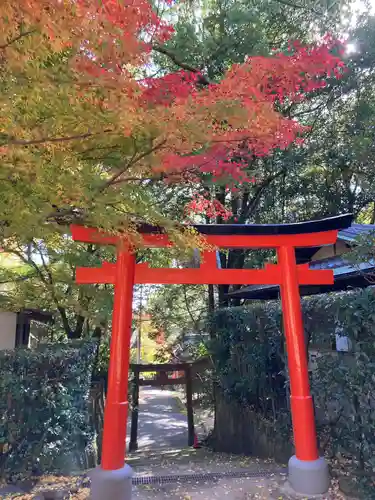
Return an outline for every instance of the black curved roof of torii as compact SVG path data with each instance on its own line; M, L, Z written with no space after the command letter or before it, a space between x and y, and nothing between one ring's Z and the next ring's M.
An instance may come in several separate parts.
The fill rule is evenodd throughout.
M189 226L194 228L201 234L226 236L237 235L289 235L313 233L334 230L341 230L350 227L353 218L353 214L347 214L318 220L284 224L213 224L197 225ZM160 233L165 232L161 227L149 225L139 225L138 230L142 234Z

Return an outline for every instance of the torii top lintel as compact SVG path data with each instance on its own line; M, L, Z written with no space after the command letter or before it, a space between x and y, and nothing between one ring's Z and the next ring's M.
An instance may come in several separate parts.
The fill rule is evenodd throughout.
M219 248L288 248L292 250L296 247L311 247L332 244L336 242L338 230L346 228L351 224L352 215L345 215L322 220L292 224L274 225L201 225L193 226L204 238L209 244ZM145 284L281 284L283 271L281 264L266 265L264 269L221 269L217 267L216 253L212 251L202 251L202 263L198 269L162 268L152 268L146 263L136 264L134 283ZM104 284L116 284L116 264L104 262L101 268L76 268L76 282L83 284L97 283ZM80 242L113 245L119 245L124 238L120 235L113 235L91 228L79 226L71 226L73 239ZM308 264L296 266L299 285L316 284L333 284L333 272L329 270L310 270ZM173 246L171 242L161 229L153 226L142 226L137 229L142 236L144 245L151 247L164 247Z
M286 224L250 224L240 225L236 224L196 225L190 225L211 245L221 248L276 248L286 245L296 247L305 247L332 244L336 241L338 230L349 227L352 221L352 215L348 214L314 221ZM94 243L106 245L117 245L123 238L120 234L112 235L94 228L72 225L71 229L73 240L88 243ZM173 245L161 227L147 225L139 225L137 229L142 238L144 245L148 247L166 247Z

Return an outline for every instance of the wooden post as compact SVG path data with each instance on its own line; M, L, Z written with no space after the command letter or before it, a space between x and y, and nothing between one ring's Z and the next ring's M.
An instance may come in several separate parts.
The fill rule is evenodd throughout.
M194 442L194 416L193 412L192 389L192 377L191 366L189 366L185 369L186 387L187 413L188 433L188 446L193 446Z
M132 398L131 428L129 448L129 452L137 451L138 447L138 439L137 441L138 433L138 427L139 405L139 390L140 372L138 367L134 368L134 372Z

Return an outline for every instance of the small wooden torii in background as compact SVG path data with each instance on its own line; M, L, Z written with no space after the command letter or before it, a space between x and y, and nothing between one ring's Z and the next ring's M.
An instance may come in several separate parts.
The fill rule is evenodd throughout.
M158 387L163 386L185 385L186 389L186 402L187 418L188 438L187 442L188 446L193 446L195 433L194 424L192 378L192 363L164 363L160 364L133 364L129 366L134 375L133 381L131 423L129 449L129 453L138 450L138 427L139 405L139 387L144 386L151 386ZM147 379L141 379L140 374L144 372L157 372L156 378L151 380ZM168 372L183 372L183 377L171 378L168 377Z
M296 491L303 494L314 494L325 493L329 486L328 466L323 458L319 458L312 397L311 398L299 289L299 285L314 284L333 284L333 270L310 270L308 264L296 265L295 247L310 247L334 244L339 230L351 226L352 214L321 220L293 224L271 225L193 225L211 247L222 249L235 248L276 248L278 263L266 265L264 269L218 269L216 251L202 251L201 267L188 269L168 268L150 268L147 263L136 264L135 251L132 242L126 236L108 234L92 228L77 226L70 227L74 241L117 246L117 263L103 263L101 268L76 268L76 282L82 284L103 283L115 285L107 397L105 412L102 451L102 463L92 474L91 500L129 500L131 496L131 469L125 462L126 427L128 412L128 379L132 314L133 284L265 284L280 285L284 328L287 348L295 454L289 461L289 480ZM171 247L172 243L159 227L143 226L138 228L145 247Z

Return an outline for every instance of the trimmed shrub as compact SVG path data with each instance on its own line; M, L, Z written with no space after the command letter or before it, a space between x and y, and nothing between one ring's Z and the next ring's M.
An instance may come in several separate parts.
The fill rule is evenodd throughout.
M95 439L94 431L90 425L89 406L88 402L92 370L96 347L95 343L78 341L70 344L43 345L34 350L22 348L11 351L0 351L0 466L3 475L20 472L49 472L58 470L64 472L80 469L87 466L86 460L87 454Z
M306 343L315 349L315 355L311 377L311 383L317 415L320 444L325 453L345 467L346 472L350 471L357 493L363 489L366 500L373 497L368 494L374 484L375 458L375 398L374 394L375 374L375 288L368 288L364 290L314 296L302 300ZM279 433L284 435L287 443L291 434L289 403L289 385L282 322L281 307L278 301L256 303L246 307L220 309L210 318L209 331L214 332L210 352L215 364L217 378L220 389L217 399L223 396L229 404L221 406L228 412L232 402L234 407L239 404L255 413L257 417L272 422ZM215 445L229 452L230 444L238 440L246 450L246 434L233 436L217 428L216 436L226 440ZM335 340L337 332L348 337L352 347L349 353L335 352ZM224 418L217 418L217 422L228 422L228 415Z

